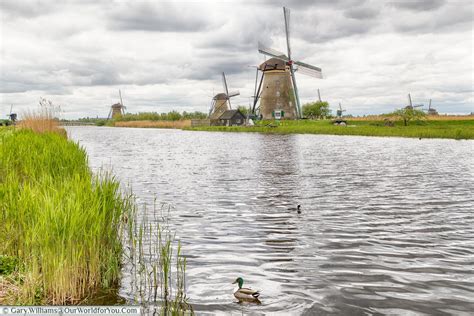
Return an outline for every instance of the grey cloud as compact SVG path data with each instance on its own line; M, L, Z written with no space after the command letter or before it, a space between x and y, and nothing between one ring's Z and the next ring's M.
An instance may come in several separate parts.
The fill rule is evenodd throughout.
M415 11L428 11L435 10L439 8L445 4L445 0L398 0L390 3L392 4L391 5L398 8L410 10Z
M114 9L108 18L108 24L112 29L121 30L133 30L167 32L196 32L201 31L207 28L208 24L205 18L205 15L196 4L187 4L185 8L180 8L170 3L165 3L155 4L147 2L139 2L131 4L124 4Z
M29 1L7 0L2 0L0 3L0 12L1 12L9 17L14 18L20 17L25 18L30 18L42 15L48 14L58 9L58 5L54 2L48 1L35 1L31 0Z
M355 7L357 8L352 8L348 10L343 15L349 18L361 20L369 19L373 19L379 15L379 11L377 9L366 7Z

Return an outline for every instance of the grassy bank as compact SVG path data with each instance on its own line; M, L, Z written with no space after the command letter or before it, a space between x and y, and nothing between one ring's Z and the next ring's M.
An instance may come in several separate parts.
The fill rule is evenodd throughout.
M403 137L430 138L469 139L474 139L474 119L470 117L463 117L466 119L448 119L443 117L441 120L431 119L418 122L410 122L409 126L403 126L403 122L395 122L395 126L385 126L384 121L379 119L371 120L366 119L362 120L348 120L348 126L336 126L332 124L330 120L318 120L282 121L278 124L269 121L265 122L261 122L256 126L251 127L239 126L230 127L216 126L206 126L190 128L185 128L189 130L210 131L239 132L253 132L277 134L316 134L339 135L380 136Z
M5 258L11 258L15 263L13 271L3 277L3 284L11 284L0 289L3 303L36 304L46 303L51 304L75 303L99 289L111 287L118 281L120 270L122 251L122 218L130 209L130 200L121 196L119 190L119 183L111 177L106 175L100 177L92 175L89 169L85 151L76 144L56 133L38 133L25 129L20 130L2 129L0 133L0 204L0 254Z

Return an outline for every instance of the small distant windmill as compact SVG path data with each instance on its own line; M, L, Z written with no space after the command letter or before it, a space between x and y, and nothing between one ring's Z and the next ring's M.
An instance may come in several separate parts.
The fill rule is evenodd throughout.
M340 101L339 103L339 108L336 112L338 118L341 118L343 114L343 112L347 111L344 109L343 110Z
M411 95L409 92L408 97L408 105L404 108L406 109L410 109L412 110L419 107L423 107L424 106L423 104L413 105L412 102Z
M261 80L256 94L253 112L256 110L256 102L260 97L260 105L259 109L260 115L263 119L271 119L276 116L276 112L284 113L283 117L286 119L293 119L302 117L300 102L295 76L295 71L317 78L322 78L322 73L320 68L298 61L292 60L290 41L290 10L284 6L283 10L284 14L287 55L271 48L268 48L259 43L258 47L258 51L263 54L272 57L260 65L259 68L262 72ZM263 90L262 87L262 80L263 82Z
M209 119L217 119L226 111L231 109L231 105L230 98L240 95L240 91L234 91L229 93L228 87L224 71L222 73L222 77L224 92L216 94L212 99L210 108L209 113Z
M427 112L428 115L439 115L436 109L431 107L432 101L430 98L429 102L429 106Z
M13 124L16 122L17 118L17 114L12 112L13 108L13 105L11 105L10 112L8 115L8 116L10 120Z
M108 119L112 118L112 119L125 114L125 110L126 108L123 104L121 93L121 92L120 88L119 91L120 103L117 103L112 105L108 115Z

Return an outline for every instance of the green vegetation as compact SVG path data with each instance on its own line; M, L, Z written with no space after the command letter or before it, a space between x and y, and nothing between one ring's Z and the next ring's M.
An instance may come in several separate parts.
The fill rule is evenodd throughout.
M249 127L243 126L226 127L224 126L207 126L187 128L189 130L212 131L241 132L254 132L278 134L317 134L340 135L381 136L431 138L472 139L474 139L474 121L470 116L465 119L442 119L438 120L432 119L414 122L406 127L402 121L393 122L393 126L385 126L386 124L382 118L375 120L355 120L348 119L348 126L334 126L331 120L317 120L281 121L280 124L275 124L271 121L267 121L257 122L256 126Z
M331 111L329 108L329 103L324 101L316 101L316 102L304 104L302 109L304 117L312 119L319 119L332 116L331 115Z
M106 175L100 177L92 175L87 164L86 152L76 144L55 133L38 134L28 130L0 130L0 221L2 225L0 232L0 254L18 259L19 272L17 282L19 290L15 293L10 293L10 303L31 304L45 303L58 304L73 303L101 288L108 288L117 283L120 271L122 252L122 217L131 209L130 198L122 198L119 192L119 184L113 177Z
M113 120L118 121L175 121L182 120L199 119L203 119L207 117L207 114L200 112L189 112L183 111L185 112L180 113L176 111L172 111L167 113L147 112L143 112L136 114L126 113L125 115L118 117Z
M66 139L63 135L47 131L36 133L27 129L1 128L0 133L0 243L0 304L75 304L93 299L94 292L113 290L118 286L123 260L131 263L134 268L132 276L135 282L138 303L146 304L151 301L161 300L160 313L174 314L192 310L186 301L184 284L186 261L181 255L181 248L178 243L177 251L173 250L174 238L160 216L153 224L139 220L133 196L121 194L118 181L108 174L94 176L88 167L86 153L79 145ZM128 242L131 247L123 247L123 242Z
M406 108L399 109L390 114L386 115L388 116L392 116L397 118L403 121L404 122L404 126L408 126L409 121L418 121L422 120L426 118L426 113L421 110L411 107L404 107Z

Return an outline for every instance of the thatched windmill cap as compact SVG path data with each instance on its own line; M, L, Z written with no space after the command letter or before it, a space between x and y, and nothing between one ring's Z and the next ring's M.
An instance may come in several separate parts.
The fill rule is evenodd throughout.
M114 104L111 106L113 109L120 109L124 106L122 104L118 103Z
M286 70L286 62L280 59L276 58L272 58L268 60L267 60L260 65L259 68L261 71L274 70Z
M214 96L214 100L227 100L228 98L228 96L224 93L220 93Z

